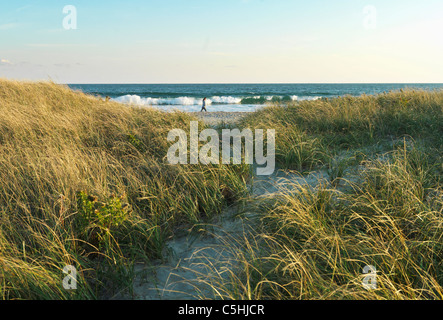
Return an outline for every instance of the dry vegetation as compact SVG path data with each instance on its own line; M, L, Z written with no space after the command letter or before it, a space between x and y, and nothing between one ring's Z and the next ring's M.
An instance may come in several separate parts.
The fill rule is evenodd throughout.
M323 169L329 173L330 181L316 186L293 184L279 195L253 204L249 208L260 220L251 233L244 236L241 250L234 249L238 257L227 277L208 279L217 298L244 299L443 299L443 163L443 92L408 90L374 96L349 97L272 106L247 116L240 123L244 127L276 130L277 160L281 168L304 172ZM134 261L160 259L166 240L172 236L178 226L195 224L220 213L224 206L247 195L250 167L241 165L202 166L171 166L164 161L168 149L167 132L174 128L186 129L194 118L184 113L168 114L149 109L130 107L88 96L51 83L24 83L0 80L0 294L3 299L42 299L105 298L132 286ZM69 292L61 287L64 265L75 265L79 271L79 289ZM377 269L377 289L368 291L362 287L364 265L374 265Z
M443 299L443 191L442 187L443 169L443 91L432 92L408 90L375 96L347 97L266 108L245 118L242 125L253 128L275 128L279 163L283 167L305 172L311 170L327 170L330 179L314 185L295 183L283 189L279 195L254 204L251 210L259 213L261 228L243 242L247 243L237 254L240 267L231 273L230 281L213 280L212 284L221 297L239 299ZM368 265L376 266L377 290L366 290L362 284L364 277L363 268Z
M220 212L224 206L245 194L249 170L248 166L172 166L167 164L165 157L168 149L167 134L172 128L187 128L192 118L186 113L167 114L151 109L134 108L88 96L52 83L26 83L0 80L0 294L3 299L55 299L107 297L123 289L132 287L132 264L137 259L149 260L161 257L165 241L172 236L177 226L199 222ZM64 276L62 270L65 265L74 265L79 273L78 290L64 290L61 284Z

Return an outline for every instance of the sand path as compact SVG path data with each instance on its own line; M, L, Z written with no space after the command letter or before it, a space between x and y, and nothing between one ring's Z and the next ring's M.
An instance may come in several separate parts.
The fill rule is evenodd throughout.
M238 207L227 207L223 212L209 223L196 226L181 236L177 236L168 242L165 254L169 259L164 263L159 262L151 266L143 264L137 265L135 269L137 276L134 282L132 299L151 300L177 300L212 299L217 298L217 294L211 287L209 278L214 277L219 280L229 276L236 263L236 249L241 246L247 233L253 231L255 221L253 212L248 212L238 217ZM249 200L253 201L265 197L272 197L282 191L288 183L293 187L295 183L302 185L309 184L314 186L327 177L324 172L318 171L303 177L298 174L279 170L270 176L255 177L252 187L252 192Z
M180 300L209 299L218 298L217 294L211 286L211 279L215 278L222 281L231 274L236 265L238 249L244 244L245 237L254 234L254 226L257 222L253 210L243 211L238 207L234 206L226 208L223 212L208 223L194 226L189 230L184 230L182 235L175 235L173 239L168 242L163 256L167 257L166 262L159 261L149 266L145 264L139 264L135 266L136 277L134 281L132 299L149 300ZM304 185L308 184L314 187L328 177L324 171L317 171L305 176L287 171L277 170L272 176L254 176L250 197L246 200L253 203L264 197L273 197L284 190L289 183L289 188L293 188L297 185ZM243 112L210 112L195 114L209 125L216 125L221 122L233 124L247 114Z

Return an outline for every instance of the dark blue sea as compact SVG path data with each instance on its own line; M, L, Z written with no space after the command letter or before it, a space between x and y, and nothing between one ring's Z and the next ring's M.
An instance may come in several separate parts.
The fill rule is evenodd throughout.
M363 94L369 95L409 88L432 90L443 89L443 84L68 84L72 89L79 90L89 94L104 97L108 96L115 101L142 106L150 106L164 110L200 111L203 97L207 97L207 111L253 111L273 101L290 101L313 100L321 98L331 98L346 95L359 96Z

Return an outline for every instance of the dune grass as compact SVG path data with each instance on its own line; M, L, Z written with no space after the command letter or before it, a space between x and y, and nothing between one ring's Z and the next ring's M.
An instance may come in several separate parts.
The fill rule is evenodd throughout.
M200 222L221 212L223 207L246 194L250 171L247 165L225 166L206 165L170 166L165 159L170 144L166 139L168 131L175 128L187 129L194 118L185 113L165 113L151 109L130 107L72 91L67 87L45 82L37 83L0 80L0 247L0 296L4 299L65 299L106 298L132 286L133 273L132 264L137 260L151 261L162 257L162 251L166 240L172 236L178 226ZM62 272L65 265L74 265L78 271L78 289L69 291L62 288L62 279L67 275Z
M252 128L276 128L277 155L280 166L304 172L326 169L330 179L322 179L313 184L308 182L294 182L282 188L278 194L253 202L249 211L259 216L260 222L251 234L244 236L242 248L236 252L237 258L227 281L214 277L211 281L216 296L227 299L443 299L443 139L443 91L432 92L408 90L372 96L350 97L297 103L288 106L280 105L268 107L244 118L243 125ZM363 272L366 265L376 267L376 288L368 290L362 283L368 275Z
M241 126L252 128L274 128L277 133L276 158L282 168L294 169L300 171L308 171L316 167L330 163L331 159L344 150L355 149L393 141L407 135L417 140L423 140L432 146L440 148L443 142L443 91L430 91L409 89L372 96L366 95L358 97L345 96L333 99L324 99L313 101L304 101L283 105L276 105L265 108L243 118Z
M315 185L294 182L272 197L254 201L247 208L258 220L250 232L240 235L231 249L237 257L220 278L209 275L205 282L214 288L214 298L237 299L443 299L443 161L443 92L406 90L373 96L349 97L272 106L246 116L241 123L242 127L276 130L277 160L281 168L306 172L325 169L330 178ZM168 132L175 128L187 130L193 117L185 113L164 113L151 109L126 106L86 95L52 83L31 83L0 80L0 258L0 294L2 299L92 299L109 298L132 287L134 261L163 259L165 242L182 227L202 223L247 194L251 168L245 165L169 165L165 158L169 145L166 138ZM74 265L78 271L78 290L65 290L62 286L65 265ZM369 291L361 285L365 277L363 269L367 264L376 267L377 288Z
M443 171L440 159L415 146L405 147L397 149L388 155L390 159L367 161L360 173L362 180L352 184L352 190L345 193L325 182L313 186L295 183L284 188L279 196L253 204L260 217L260 228L256 227L253 234L243 239L244 246L236 253L237 257L227 280L211 279L216 296L226 299L389 299L443 299L443 190L441 186ZM362 283L368 275L363 273L365 266L375 266L375 288L367 290Z

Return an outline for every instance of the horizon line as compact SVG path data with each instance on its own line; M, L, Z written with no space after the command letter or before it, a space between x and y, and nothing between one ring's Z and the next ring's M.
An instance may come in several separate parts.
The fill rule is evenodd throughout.
M125 84L132 85L207 85L218 85L216 84L225 85L250 84L253 85L262 84L266 85L275 84L335 84L439 84L443 85L443 82L188 82L149 82L88 82L69 82L64 83L59 83L66 85L89 85L98 84L111 85L116 84L121 85ZM41 81L40 79L35 81Z

